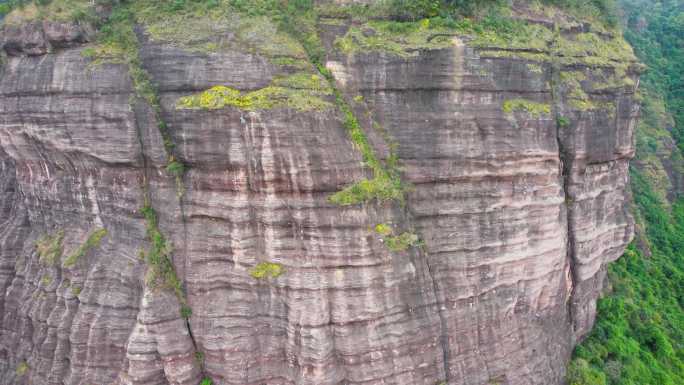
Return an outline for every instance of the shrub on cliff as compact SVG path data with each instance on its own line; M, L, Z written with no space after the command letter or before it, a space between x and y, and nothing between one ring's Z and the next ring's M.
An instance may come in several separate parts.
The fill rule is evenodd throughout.
M582 359L579 359L572 362L568 368L568 373L567 377L568 381L568 385L606 385L606 379L604 374L590 366L588 362Z

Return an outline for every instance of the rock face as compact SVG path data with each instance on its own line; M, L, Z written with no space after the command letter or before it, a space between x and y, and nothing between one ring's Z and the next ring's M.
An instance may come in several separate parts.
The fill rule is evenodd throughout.
M231 107L213 110L178 110L177 99L222 84L241 90L256 90L293 71L253 51L233 47L202 54L142 35L141 62L158 88L163 116L179 156L188 167L179 187L167 173L163 139L149 104L134 100L134 85L124 64L93 65L81 53L85 37L70 26L43 28L52 49L35 51L34 33L16 31L5 35L6 62L0 73L0 289L0 384L136 384L197 384L205 376L220 384L459 384L562 384L565 364L575 343L591 329L607 263L618 258L632 237L627 168L634 151L632 135L637 112L632 87L599 88L596 69L581 62L535 60L472 44L466 36L451 36L444 47L418 50L404 56L378 49L347 54L335 48L334 39L348 33L348 20L319 26L328 51L327 64L378 154L385 158L394 147L402 169L402 179L410 184L405 205L388 202L338 207L328 202L329 195L367 175L360 153L348 137L339 108L309 111L286 108L246 111ZM181 302L171 291L149 286L140 252L150 247L141 210L146 192L159 217L159 228L173 248L173 262L193 314L186 320L180 316ZM393 252L372 229L379 223L418 234L423 245ZM251 268L263 262L280 264L284 271L277 277L254 279ZM558 80L572 72L591 105L574 103L570 83ZM107 230L100 243L87 244L98 229ZM549 106L535 114L528 106ZM569 38L582 31L564 31Z

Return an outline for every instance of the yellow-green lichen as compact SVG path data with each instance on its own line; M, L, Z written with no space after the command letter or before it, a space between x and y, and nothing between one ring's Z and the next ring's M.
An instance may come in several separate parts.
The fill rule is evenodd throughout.
M39 258L40 263L46 266L53 266L61 260L63 253L63 246L64 232L60 230L52 235L45 235L36 242L36 248Z
M98 229L92 232L91 232L86 241L80 246L71 254L67 257L63 263L63 267L70 267L76 264L79 259L86 255L87 252L93 248L98 247L103 237L107 234L107 230L103 229Z
M70 290L74 296L79 296L82 290L82 288L78 286L71 286Z
M332 104L322 98L333 93L325 80L314 74L298 73L287 77L276 77L270 86L253 91L244 93L236 89L225 86L216 86L199 94L183 97L177 103L177 109L217 109L232 107L247 111L264 110L278 108L289 108L301 111L320 111L332 108Z
M376 233L385 236L391 235L393 231L392 227L390 225L381 223L382 224L377 224L374 229Z
M551 108L550 104L544 103L540 103L524 99L510 99L504 101L502 109L507 114L511 114L515 112L525 112L533 117L538 118L544 115L551 115Z
M46 274L41 279L41 284L44 286L48 286L52 283L53 279L50 275Z
M15 372L18 377L22 377L27 374L27 373L29 369L29 366L24 360L17 365Z
M261 262L252 268L249 272L250 276L255 279L276 278L283 274L284 270L283 266L279 263L265 262Z

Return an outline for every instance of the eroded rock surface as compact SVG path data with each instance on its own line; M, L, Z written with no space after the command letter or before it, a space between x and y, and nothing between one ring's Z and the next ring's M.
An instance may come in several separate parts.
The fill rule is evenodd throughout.
M405 181L411 184L405 206L389 202L342 207L328 203L329 195L369 174L357 149L349 139L338 108L305 112L284 108L250 111L228 108L213 110L176 109L179 98L222 84L241 90L257 90L296 70L276 64L257 52L232 47L216 52L193 52L168 43L144 38L140 59L159 89L163 116L179 156L189 168L181 181L184 194L165 171L164 142L149 104L136 100L128 69L122 64L90 65L77 36L48 54L31 34L5 38L8 57L0 78L0 274L1 298L0 384L197 384L205 375L218 384L508 384L561 384L567 359L576 341L591 329L607 263L619 257L633 234L628 207L628 162L634 152L632 134L636 114L632 86L593 90L595 71L583 63L563 64L552 55L548 61L492 53L496 48L473 47L465 37L452 36L446 47L415 51L404 57L377 49L347 54L336 49L333 40L347 33L348 21L320 26L328 50L327 63L377 152L386 157L394 142ZM150 247L140 209L145 205L145 187L159 218L159 227L173 247L173 263L193 313L186 322L181 316L181 302L166 290L149 287L140 251ZM418 233L423 246L392 252L373 229L379 223ZM74 254L96 229L107 229L104 238L69 266L49 259L50 244L62 249L64 258ZM614 107L592 108L570 102L571 89L557 79L565 72L586 73L575 77L589 101ZM282 264L282 275L256 280L249 271L260 262ZM516 99L550 107L538 114L504 106Z

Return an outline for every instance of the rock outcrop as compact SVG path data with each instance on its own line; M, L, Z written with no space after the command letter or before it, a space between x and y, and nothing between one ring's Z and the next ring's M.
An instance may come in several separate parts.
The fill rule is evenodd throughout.
M0 314L0 384L136 384L197 384L205 376L217 384L483 384L562 384L565 364L575 343L591 329L607 263L618 258L633 235L629 206L628 163L634 152L632 135L638 110L633 99L638 72L630 56L621 61L603 52L586 52L576 47L586 36L610 43L614 37L588 32L585 25L562 25L556 33L549 26L560 21L529 14L530 26L544 29L547 39L526 49L506 47L457 33L406 41L385 34L382 25L329 16L320 19L319 32L327 51L325 64L380 160L396 154L407 195L404 203L388 201L344 206L329 203L330 195L370 175L360 151L348 136L338 99L324 91L316 108L287 103L270 108L178 108L180 99L222 85L245 92L262 90L303 70L318 74L300 48L284 62L242 44L235 33L223 30L218 49L194 50L138 28L140 63L158 89L160 113L137 94L127 63L96 62L82 54L91 39L71 26L45 25L34 43L35 24L6 30L3 46L8 57L0 73ZM151 284L145 254L150 252L150 227L142 208L154 209L185 297ZM380 226L421 238L404 247L392 247ZM188 171L178 178L168 174L169 140ZM274 266L263 275L253 269ZM386 39L378 45L363 39ZM158 127L163 120L169 139Z

